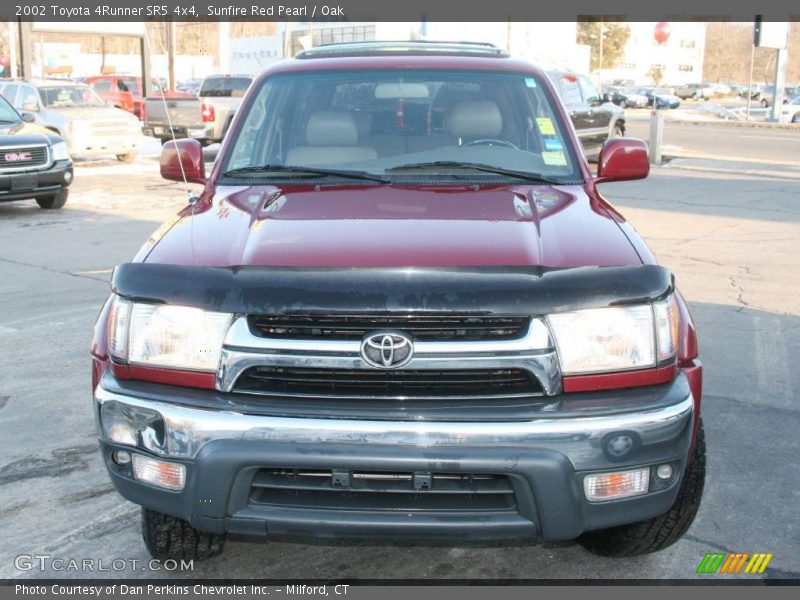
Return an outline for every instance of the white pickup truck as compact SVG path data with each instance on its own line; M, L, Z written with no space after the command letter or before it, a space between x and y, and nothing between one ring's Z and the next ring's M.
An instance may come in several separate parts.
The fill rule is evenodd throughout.
M252 80L248 75L213 75L204 79L197 96L185 94L154 95L144 99L144 124L142 130L145 135L158 138L163 142L175 138L194 138L205 145L221 141L224 135L227 114L238 106Z

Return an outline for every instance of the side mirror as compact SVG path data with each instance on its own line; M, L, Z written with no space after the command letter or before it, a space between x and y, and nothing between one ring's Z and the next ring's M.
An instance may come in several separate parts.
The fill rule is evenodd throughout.
M30 123L35 123L36 120L34 115L29 112L22 112L21 114L21 118L23 122Z
M632 138L613 138L605 142L598 158L597 176L594 183L643 179L648 176L650 168L648 146L643 140Z
M192 183L205 184L206 180L203 152L201 144L196 139L182 139L167 142L163 145L160 161L160 174L165 179L175 181L183 181L185 175L187 181Z
M23 104L21 108L23 111L30 112L38 112L39 110L39 105L35 102L28 102Z

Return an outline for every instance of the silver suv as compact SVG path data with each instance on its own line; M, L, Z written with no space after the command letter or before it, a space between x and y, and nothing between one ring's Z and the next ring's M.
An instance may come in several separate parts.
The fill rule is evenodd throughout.
M133 161L143 140L138 119L125 111L110 106L89 86L62 79L13 80L0 80L0 92L19 112L33 115L35 122L63 137L67 144L71 156L85 158L112 154L125 163Z

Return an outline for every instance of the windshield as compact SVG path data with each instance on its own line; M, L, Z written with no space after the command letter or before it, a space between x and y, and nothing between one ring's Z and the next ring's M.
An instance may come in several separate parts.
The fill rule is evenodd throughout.
M267 79L257 92L243 123L237 128L223 172L229 175L287 179L304 175L298 167L334 169L380 176L449 179L523 178L533 176L556 181L575 181L581 179L575 157L564 127L554 111L554 103L537 77L525 74L474 71L392 70L279 75Z
M212 97L242 97L251 83L251 79L244 77L218 77L214 78L208 78L204 80L200 89L199 96Z
M39 88L40 97L44 105L51 108L70 107L100 107L107 105L102 99L92 88L83 85L77 86L66 86L61 86L45 87Z
M0 96L0 122L5 123L15 123L20 121L20 117L16 111L12 107L4 97Z

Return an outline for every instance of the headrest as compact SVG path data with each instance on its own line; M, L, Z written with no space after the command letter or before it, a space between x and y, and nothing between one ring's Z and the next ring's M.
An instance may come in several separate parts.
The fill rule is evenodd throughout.
M306 141L309 146L353 146L357 144L358 138L358 131L354 119L350 113L342 111L317 111L310 115L306 128Z
M481 101L465 101L457 103L452 109L449 120L449 129L454 136L471 138L480 137L496 137L501 134L503 126L502 116L496 103L490 100Z

